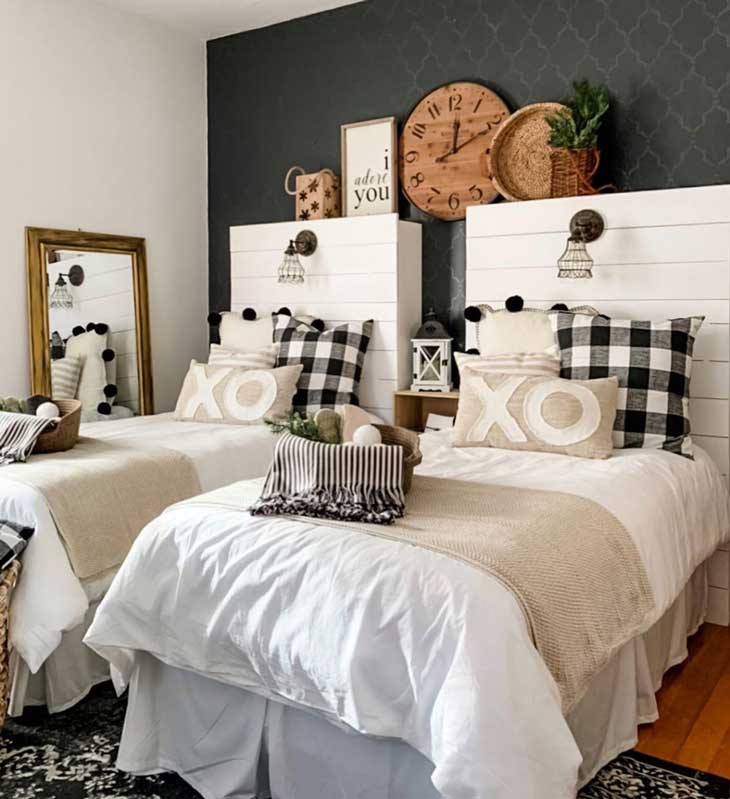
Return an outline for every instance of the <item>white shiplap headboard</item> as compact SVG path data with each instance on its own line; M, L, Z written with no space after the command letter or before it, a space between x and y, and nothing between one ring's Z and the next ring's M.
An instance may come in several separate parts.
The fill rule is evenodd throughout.
M658 319L701 314L707 316L696 343L691 389L691 414L693 438L712 455L724 475L730 474L730 402L730 186L717 186L612 194L587 197L496 204L467 209L466 305L485 303L501 306L509 295L520 294L528 305L550 307L553 303L590 304L611 316L638 319ZM584 208L597 209L607 225L602 237L587 247L595 263L592 280L557 279L557 260L564 249L571 215ZM475 346L472 329L467 331L467 346Z
M370 216L238 226L230 227L231 281L231 310L239 312L250 305L261 315L286 306L295 314L310 314L322 319L328 328L342 322L374 320L374 331L365 360L360 388L360 402L363 407L388 421L392 420L394 391L410 386L412 364L410 338L421 322L421 224L399 220L396 214ZM300 286L278 284L277 273L287 242L304 229L312 230L318 238L318 250L310 257L300 257L305 270L305 283Z

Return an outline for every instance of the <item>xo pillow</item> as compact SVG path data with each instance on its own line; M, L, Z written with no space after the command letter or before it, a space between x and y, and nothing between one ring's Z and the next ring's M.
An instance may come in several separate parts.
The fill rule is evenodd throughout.
M174 413L174 418L181 421L191 421L241 425L257 424L286 414L291 408L302 366L288 366L267 370L248 369L231 366L214 366L198 363L193 359L183 384Z
M595 459L608 458L613 448L612 433L616 413L618 382L615 377L593 380L565 380L557 377L510 374L484 373L465 367L463 371L458 409L453 431L452 444L458 447L487 447L555 453Z

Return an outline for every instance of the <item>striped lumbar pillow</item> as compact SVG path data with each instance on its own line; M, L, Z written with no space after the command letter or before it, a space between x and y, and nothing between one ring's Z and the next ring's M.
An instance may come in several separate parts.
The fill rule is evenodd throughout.
M556 376L560 373L561 361L557 347L551 347L540 352L482 356L469 353L455 353L455 359L460 372L465 368L483 374L514 374L532 376L552 375Z
M216 344L211 344L208 363L212 366L236 366L240 368L261 369L270 369L274 368L278 351L278 345L272 344L264 346L258 349L246 352Z
M75 398L81 372L82 364L81 358L76 356L68 356L54 361L53 360L51 365L52 395L53 399L71 399Z

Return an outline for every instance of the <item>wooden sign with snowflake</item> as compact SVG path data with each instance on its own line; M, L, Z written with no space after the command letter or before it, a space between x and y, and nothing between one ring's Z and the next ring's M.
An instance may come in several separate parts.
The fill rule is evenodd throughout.
M287 174L285 181L285 189L289 195L296 196L296 219L301 221L329 218L336 218L341 216L341 199L340 180L336 174L328 169L324 169L317 173L306 174L301 167L292 167ZM291 190L289 186L290 175L299 170L295 182L295 190Z

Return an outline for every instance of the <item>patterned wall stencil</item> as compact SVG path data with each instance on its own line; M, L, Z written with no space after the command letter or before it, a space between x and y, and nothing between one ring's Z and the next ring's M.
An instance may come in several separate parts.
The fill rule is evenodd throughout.
M615 102L603 136L604 162L602 178L625 190L730 182L730 0L447 0L366 0L366 2L267 28L211 41L208 45L210 302L213 310L229 307L228 226L293 219L293 199L282 192L283 177L291 163L303 164L310 172L328 166L339 173L339 127L342 123L396 114L401 121L422 95L443 82L462 79L481 81L499 93L513 109L534 101L564 99L571 80L584 77L607 84ZM401 217L424 221L424 306L433 305L461 338L463 331L465 249L463 223L447 223L424 218L401 197Z

